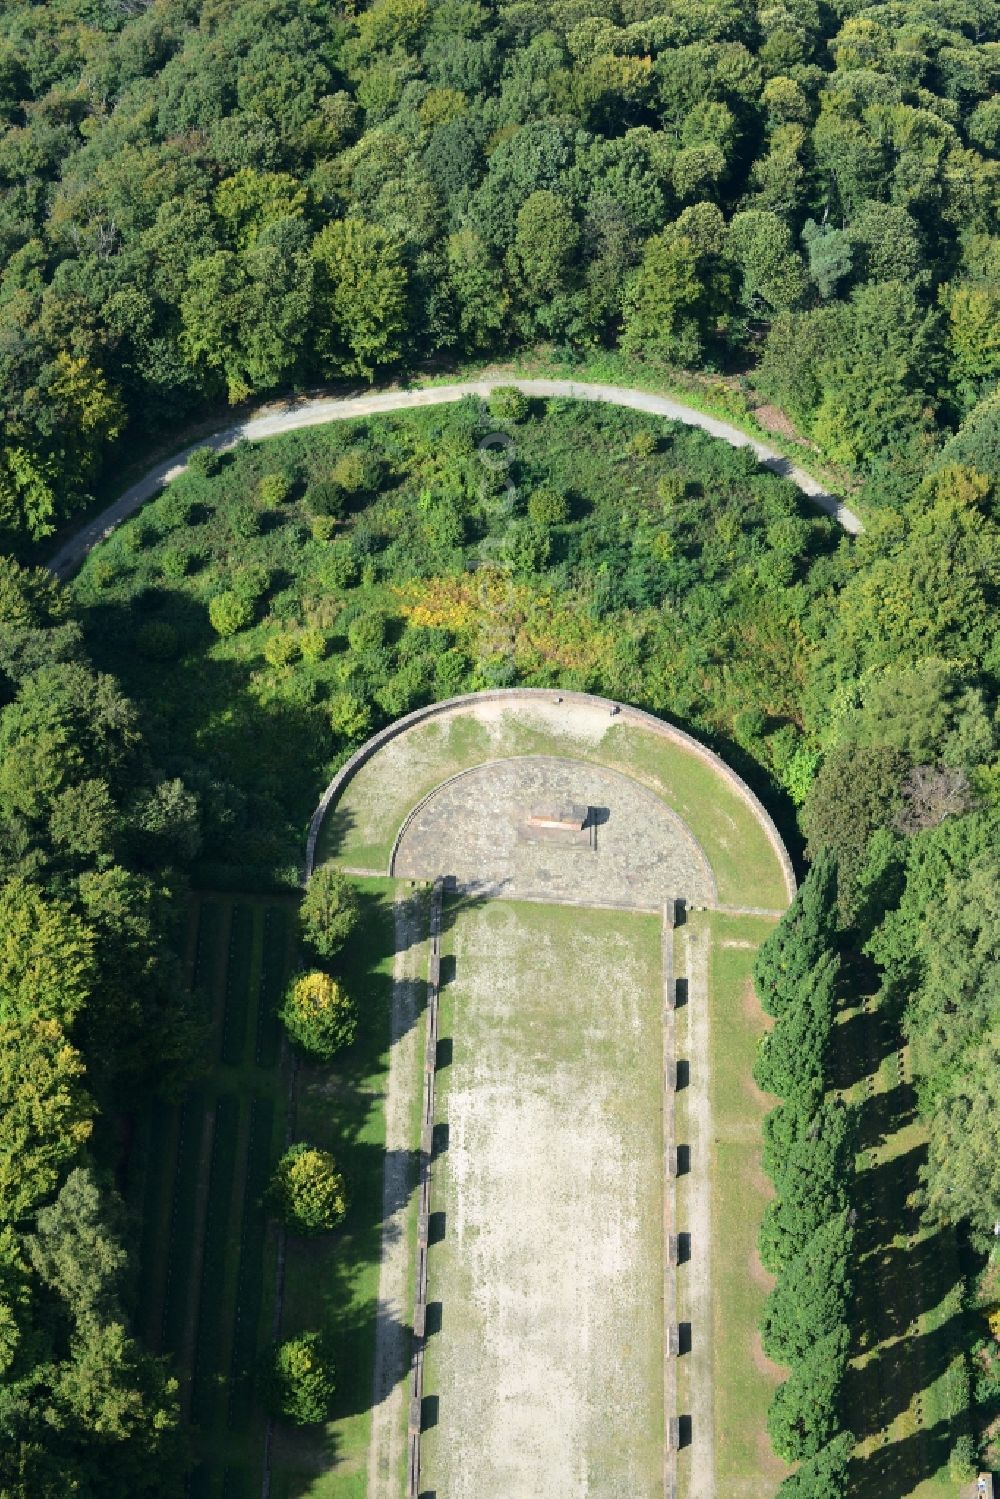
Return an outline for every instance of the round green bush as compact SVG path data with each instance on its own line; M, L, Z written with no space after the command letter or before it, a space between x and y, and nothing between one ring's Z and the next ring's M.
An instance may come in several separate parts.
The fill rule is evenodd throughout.
M372 496L379 488L382 477L382 467L377 457L368 450L355 448L340 456L330 473L330 482L351 498Z
M633 452L640 457L649 457L659 449L659 440L656 434L647 428L642 428L633 435L631 444Z
M328 644L326 636L322 630L314 627L310 627L300 631L297 637L298 646L301 656L304 661L316 663L324 659L326 655Z
M357 1014L355 1005L340 983L324 972L315 971L298 977L287 992L280 1013L281 1019L293 1042L312 1055L328 1060L353 1041L357 1031Z
M323 564L323 577L332 588L345 588L350 586L356 581L358 573L358 562L353 548L349 542L344 541L334 543L326 554Z
M532 493L528 501L528 516L535 526L546 529L552 526L565 523L568 517L568 504L565 496L548 486L541 486Z
M450 648L437 657L434 669L434 680L437 697L446 698L459 695L465 686L471 666L471 662L464 652L456 648Z
M221 636L225 637L233 635L251 623L253 616L253 606L249 600L232 591L225 591L212 598L209 604L209 616L213 629Z
M178 580L186 576L188 572L191 558L191 554L187 549L177 546L171 546L163 549L160 555L160 565L163 576L169 579Z
M261 563L250 563L237 570L232 579L232 592L253 606L268 590L271 580L270 570Z
M264 1388L266 1404L274 1416L301 1425L324 1421L329 1415L335 1386L333 1365L319 1332L306 1332L277 1346L272 1350L269 1366L265 1371Z
M372 716L370 707L363 697L349 691L344 691L334 695L330 702L330 724L334 733L347 741L363 741L371 730Z
M352 650L359 656L363 656L381 646L385 642L386 624L384 617L375 613L366 613L357 616L348 627L348 641Z
M248 539L257 535L260 529L261 513L252 500L240 499L230 504L225 512L225 523L230 534L237 539Z
M325 542L332 540L337 528L337 521L332 515L312 515L310 522L310 534L314 540Z
M211 447L206 446L193 450L188 459L188 468L192 474L204 478L210 477L218 471L221 459L219 453Z
M277 667L285 666L294 659L299 651L298 639L294 632L281 630L276 632L268 637L264 644L263 652L265 658L270 665Z
M343 1222L347 1208L345 1186L332 1155L327 1151L299 1142L291 1146L280 1159L271 1177L265 1196L265 1206L294 1233L310 1237L331 1231Z
M527 396L515 386L499 386L493 390L489 398L489 410L492 417L499 422L519 423L527 418L530 408L530 402Z
M322 517L336 520L342 518L346 508L347 495L344 486L329 479L318 481L309 486L305 496L305 507L313 517Z
M311 877L300 907L300 919L304 938L321 958L330 958L340 950L354 929L359 918L359 900L356 888L334 864L326 863L318 867Z
M265 475L260 480L257 489L257 497L260 504L265 508L269 508L277 506L287 499L291 489L291 481L287 475L279 472Z

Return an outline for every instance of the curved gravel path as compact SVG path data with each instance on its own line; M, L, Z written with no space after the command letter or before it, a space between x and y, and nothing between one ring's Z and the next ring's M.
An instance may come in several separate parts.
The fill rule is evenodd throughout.
M302 428L425 406L453 403L470 394L487 398L497 386L515 386L529 396L576 399L624 406L700 428L735 447L751 447L764 467L790 480L846 531L857 535L863 528L860 518L813 478L772 447L731 425L666 396L621 386L556 379L525 379L502 375L413 390L396 390L344 398L326 397L267 408L266 413L223 429L195 443L175 457L158 464L59 549L48 565L61 579L72 575L92 549L182 471L195 448L209 446L223 452L241 440L258 440Z

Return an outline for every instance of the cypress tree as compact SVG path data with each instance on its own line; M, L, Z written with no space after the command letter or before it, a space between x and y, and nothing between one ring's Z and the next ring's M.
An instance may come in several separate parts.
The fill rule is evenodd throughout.
M835 856L825 848L818 856L781 921L759 948L754 964L754 977L757 993L764 1010L777 1017L794 998L797 989L808 973L836 944L837 870Z

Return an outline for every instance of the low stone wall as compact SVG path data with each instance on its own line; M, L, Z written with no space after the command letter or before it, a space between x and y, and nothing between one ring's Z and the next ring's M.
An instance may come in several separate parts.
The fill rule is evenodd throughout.
M385 745L408 730L430 719L446 715L478 701L490 701L514 704L539 700L602 708L610 715L615 709L618 722L640 726L683 747L706 763L736 791L751 809L762 827L781 865L789 899L795 895L796 883L791 860L775 824L759 799L742 778L723 760L694 737L647 712L588 693L547 689L514 688L490 690L449 699L417 709L382 729L357 750L337 773L328 786L311 820L307 840L305 873L307 880L313 872L320 831L328 811L357 771Z
M440 990L443 881L439 878L433 885L430 924L431 945L430 950L419 1173L417 1261L414 1307L408 1427L407 1499L418 1499L420 1484L420 1451L422 1419L424 1350L426 1341L426 1326L429 1238L439 999Z

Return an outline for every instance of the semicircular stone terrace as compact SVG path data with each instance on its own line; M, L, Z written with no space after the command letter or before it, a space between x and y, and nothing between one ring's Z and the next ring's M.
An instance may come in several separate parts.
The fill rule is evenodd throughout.
M375 736L337 775L314 818L308 865L333 859L348 869L420 880L451 875L464 890L511 897L653 907L674 896L696 905L782 911L795 891L790 859L766 811L731 768L691 737L641 711L582 693L512 689L475 694L419 710ZM531 815L543 808L575 808L585 814L577 831L533 827Z
M405 823L392 856L391 872L395 877L429 879L443 875L464 893L576 903L660 908L665 892L683 892L692 903L714 904L716 889L708 861L685 823L653 792L628 775L578 760L547 755L487 761L451 778L422 801ZM576 806L582 815L580 830L532 826L533 809L569 809Z

